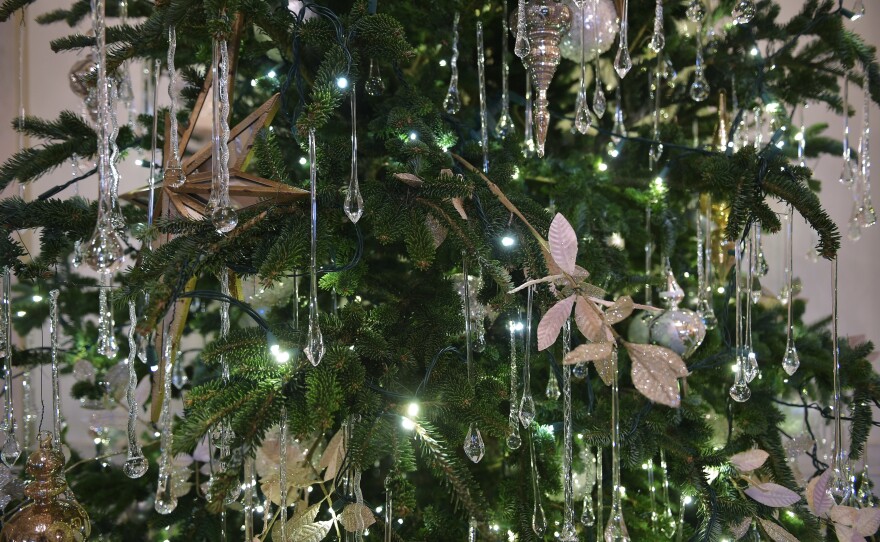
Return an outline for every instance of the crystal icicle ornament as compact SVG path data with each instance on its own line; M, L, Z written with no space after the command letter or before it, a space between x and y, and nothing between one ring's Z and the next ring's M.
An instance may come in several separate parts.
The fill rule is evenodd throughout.
M220 339L224 338L230 333L230 304L226 300L231 295L230 286L230 274L228 268L222 268L219 279L222 294L224 298L220 306ZM220 451L220 469L225 470L231 454L230 447L235 438L234 431L224 423L219 429L219 440L214 443ZM230 376L230 368L228 359L224 354L220 359L222 381L225 386L229 384ZM233 484L224 497L224 503L229 504L237 500L241 492L241 484ZM178 365L182 363L182 358L178 357Z
M3 269L2 297L0 297L0 320L5 330L4 353L4 386L5 414L2 424L2 431L6 433L6 441L0 453L0 459L7 467L11 467L21 455L21 448L16 436L16 424L14 416L14 407L12 377L12 348L11 303L11 275L8 267Z
M170 109L169 113L170 125L169 135L171 156L166 158L164 173L164 183L171 187L179 187L183 185L186 179L180 162L179 137L177 113L178 109L178 101L177 74L175 66L176 40L176 25L170 25L168 31L168 47L167 60L169 77L168 92L170 100Z
M310 280L309 313L307 346L304 353L311 363L316 366L320 363L324 353L324 345L319 323L317 272L317 196L316 192L317 176L316 141L316 135L313 127L309 132L310 194Z
M519 418L524 428L528 429L535 418L536 413L535 406L530 387L530 365L532 322L532 306L534 290L534 285L528 287L527 292L526 327L525 347L523 357L523 392L519 409Z
M110 359L114 359L118 353L118 346L114 334L114 323L112 310L112 306L110 302L111 282L111 275L108 273L102 273L99 289L99 308L98 331L98 342L97 349L98 353Z
M587 527L593 526L597 522L593 505L592 492L596 482L596 464L595 457L592 452L592 447L587 446L582 449L582 456L585 466L585 488L583 502L583 510L580 520L581 524Z
M535 152L535 141L533 131L534 125L532 87L531 79L527 74L526 79L525 97L524 128L523 155L527 157L533 156ZM586 98L586 94L584 94L584 101Z
M452 115L458 113L461 108L461 101L458 88L458 80L459 76L458 72L459 42L459 27L460 15L457 11L454 16L453 32L452 55L450 63L451 75L449 86L443 105L446 112Z
M787 345L782 365L785 372L789 375L793 375L797 370L800 363L799 358L793 337L793 307L794 301L792 292L793 274L793 208L790 204L786 216L785 262L786 264L785 271L786 289L789 293L787 303Z
M654 465L653 458L649 458L643 466L647 472L648 491L650 503L650 523L652 532L656 533L658 528L659 518L656 509L656 492L654 474Z
M244 486L243 508L244 518L244 540L254 540L254 514L256 506L256 496L255 459L252 457L246 457L244 464L244 477L245 481Z
M287 516L289 500L288 489L289 489L287 457L289 440L288 429L288 411L286 405L282 405L279 432L279 448L280 452L278 469L279 477L279 515L281 540L285 541L288 540L287 525ZM344 437L347 442L349 427L347 422L344 429Z
M572 469L573 455L572 428L571 365L563 365L562 369L563 377L563 415L564 419L563 452L563 480L564 502L564 519L559 541L564 542L577 542L578 538L575 523L573 488L573 474ZM571 329L571 320L567 319L563 326L562 333L562 359L570 352ZM556 379L551 374L551 379Z
M49 292L50 306L50 315L49 326L51 357L52 415L53 427L53 447L57 450L61 450L62 419L61 408L59 367L58 356L59 335L58 320L59 322L58 309L58 302L59 290L53 290Z
M477 60L479 83L480 113L481 129L481 145L483 157L483 172L488 174L489 166L488 141L488 123L485 68L485 54L482 22L478 21L476 27L477 55Z
M756 6L753 0L737 0L732 12L735 24L740 25L747 24L752 21L757 11Z
M172 513L177 507L177 497L174 493L172 480L173 474L172 453L173 439L172 424L173 420L170 406L171 402L171 391L172 353L171 349L172 341L170 326L170 319L166 319L165 328L163 335L164 341L162 348L160 363L163 363L163 392L161 405L160 422L162 426L160 441L159 473L154 508L159 514L166 515Z
M849 466L847 451L844 446L842 414L843 403L842 399L840 369L838 329L838 260L836 256L832 263L831 295L832 299L832 320L831 324L832 338L833 370L833 451L831 466L832 472L831 481L829 485L831 493L837 504L846 504L851 495L851 485L848 474Z
M392 519L393 521L393 478L389 472L384 481L384 487L386 496L384 514L384 537L383 542L392 542L393 526Z
M597 446L596 459L596 485L597 489L596 498L596 542L604 542L604 532L601 526L604 524L603 485L603 452L601 446Z
M370 60L369 75L364 85L365 90L368 95L372 97L377 97L383 94L386 86L384 81L381 76L377 63L371 58Z
M876 224L877 220L876 213L871 198L871 185L870 168L871 164L870 147L870 92L864 92L863 102L862 135L860 139L859 154L860 169L859 169L861 185L861 193L858 198L860 208L859 221L861 226L867 228Z
M512 450L519 449L522 443L519 428L518 412L517 389L516 333L516 324L511 321L509 325L510 337L510 403L509 426L506 444Z
M843 162L841 173L839 178L840 184L853 185L855 178L855 170L852 159L849 138L850 131L849 122L849 102L848 98L849 90L849 76L847 72L844 76L843 87L844 125L842 142L843 146L842 156Z
M545 394L548 399L555 401L559 399L561 395L561 392L554 372L551 366L549 370L548 382L545 390Z
M742 257L742 243L738 240L734 243L735 249L734 277L736 291L735 292L735 336L736 342L735 347L736 363L734 371L735 373L735 380L729 391L730 396L737 402L743 402L748 401L751 395L746 376L746 368L747 360L743 350L742 333L742 279L741 275Z
M711 217L712 208L711 195L707 194L704 198L706 210L705 216L698 207L697 227L698 247L698 308L697 313L702 320L706 329L710 330L715 328L718 322L714 310L712 288L710 282L712 274L711 231L712 224ZM705 228L702 227L705 219Z
M669 495L669 489L668 470L665 455L665 450L660 448L660 467L662 475L663 505L664 508L659 523L659 533L668 540L671 540L676 531L677 523L671 509L671 503Z
M697 48L695 66L695 72L694 79L690 86L689 93L691 98L697 102L702 102L708 98L710 91L710 87L708 81L705 76L703 62L702 26L701 24L696 33Z
M357 124L356 96L355 87L353 87L350 94L351 116L352 133L351 138L352 149L351 162L351 174L344 204L344 211L352 223L357 223L363 213L363 198L359 187L358 172L358 161L357 157L358 149Z
M530 464L532 475L533 512L532 517L532 531L539 537L543 537L547 527L546 517L543 509L540 485L540 476L537 469L534 446L534 434L529 430L530 458Z
M630 540L624 518L621 499L620 456L620 424L617 350L613 349L611 357L612 385L612 409L611 432L612 464L612 501L609 519L604 532L604 542L626 542Z
M502 50L501 54L502 68L502 84L501 113L496 123L495 132L499 138L504 139L513 132L514 128L513 120L510 113L509 75L510 63L508 45L509 23L508 2L504 0L503 5L502 30Z
M128 367L128 381L126 391L126 400L128 404L128 418L127 433L128 441L127 458L123 467L124 474L133 479L140 478L148 471L148 462L142 452L137 440L137 416L139 412L136 396L137 378L134 366L137 353L137 342L136 338L137 316L135 304L132 300L129 304L130 327L129 332L129 353L126 363Z
M462 269L464 288L463 312L465 327L466 359L469 384L472 389L475 387L475 378L473 366L472 332L471 329L471 297L466 253L462 251ZM480 462L485 453L485 446L479 429L475 423L471 423L469 430L464 442L464 450L469 459L475 463Z
M515 55L524 60L530 51L530 46L526 24L526 0L518 0L517 9L517 22L515 46L514 51Z
M469 520L468 537L468 542L476 542L477 538L478 526L475 518L471 517Z
M632 61L628 49L628 6L629 0L624 0L623 5L623 12L620 25L618 50L614 62L614 68L622 80L632 68Z
M655 16L652 36L649 47L654 53L659 53L665 46L665 41L663 19L663 0L656 0L655 11Z
M743 350L746 362L744 366L744 370L747 381L750 382L759 374L756 354L752 348L752 305L758 301L752 299L752 287L754 280L754 273L756 265L756 237L757 223L755 223L751 230L747 246L748 252L746 283L747 288L744 293L745 297L745 315L743 336L744 344Z
M217 232L223 234L230 232L235 228L238 222L237 213L231 205L229 193L229 183L230 179L229 168L229 116L230 112L229 93L229 60L227 42L223 40L214 40L214 53L219 59L215 80L214 120L218 131L214 132L219 152L217 163L218 169L212 169L212 186L211 199L214 204L210 209L211 220Z
M660 126L660 107L661 83L661 67L662 59L658 58L658 66L656 71L650 73L651 84L649 86L651 92L650 97L653 98L652 119L652 140L649 150L649 169L652 171L656 168L664 151L664 147L660 139L659 124Z

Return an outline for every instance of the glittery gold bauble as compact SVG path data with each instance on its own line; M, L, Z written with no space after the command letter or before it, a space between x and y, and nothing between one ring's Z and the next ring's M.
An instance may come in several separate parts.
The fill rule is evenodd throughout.
M88 515L82 506L64 497L68 487L63 475L64 457L59 451L53 449L51 433L44 432L39 435L39 449L29 456L26 469L33 478L24 493L33 501L26 505L9 520L0 533L0 542L82 542L88 539L90 532L90 524Z
M536 92L534 120L538 155L543 157L545 143L550 120L547 94L550 84L561 59L560 42L564 34L569 30L572 20L571 10L565 4L550 0L534 0L526 5L526 27L530 53L522 60L532 78L532 84ZM513 28L517 28L517 14L513 14Z

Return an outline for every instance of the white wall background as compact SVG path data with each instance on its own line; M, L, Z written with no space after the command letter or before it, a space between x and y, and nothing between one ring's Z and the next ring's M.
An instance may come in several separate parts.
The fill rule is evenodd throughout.
M816 170L816 177L824 181L821 200L844 234L843 247L840 256L840 324L843 335L863 335L880 341L880 289L877 278L880 274L880 225L867 231L856 244L845 236L852 202L848 189L837 182L842 160L835 157L825 157L808 164ZM71 67L86 52L54 54L49 47L50 40L69 34L71 30L63 23L41 27L32 21L35 16L70 4L65 0L41 0L29 8L25 33L24 77L25 105L27 113L52 120L63 109L81 111L81 101L69 90L68 73ZM18 147L18 138L8 125L19 109L18 50L19 23L16 19L0 24L0 128L0 160L6 160ZM802 219L795 221L795 273L804 281L802 297L808 299L807 321L818 320L830 313L830 263L823 261L813 263L804 257L814 239ZM869 3L869 11L862 20L846 23L870 43L880 46L880 6ZM120 192L146 185L147 170L134 165L134 160L143 157L134 152L120 168L122 175ZM774 269L766 285L775 290L781 283L781 238L766 238L766 252ZM69 179L71 169L65 165L26 189L26 196L32 198L47 189ZM820 107L811 107L807 115L808 123L827 122L834 137L842 132L842 119ZM85 424L89 416L68 399L63 407L71 424ZM70 434L76 446L85 452L90 449L90 439L85 430L74 427ZM142 66L137 65L130 67L139 103L144 104ZM798 11L801 2L786 0L781 2L784 20ZM80 187L80 194L93 199L96 194L96 184L93 179ZM862 94L859 88L851 88L851 102L856 110L860 109ZM880 431L872 435L873 457L880 458ZM880 126L880 115L875 104L871 113L876 126ZM857 115L851 122L857 131L861 121ZM69 188L61 197L73 194L75 189ZM164 87L159 98L164 103L166 98ZM13 189L7 189L3 196L10 196ZM782 360L767 360L766 363L778 363ZM878 180L875 167L875 185Z

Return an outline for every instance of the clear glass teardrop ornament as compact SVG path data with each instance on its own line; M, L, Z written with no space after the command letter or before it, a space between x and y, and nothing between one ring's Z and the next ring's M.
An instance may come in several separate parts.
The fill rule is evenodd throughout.
M578 93L576 104L575 127L578 132L583 135L587 133L592 123L592 117L587 102L586 93L583 89L582 91Z
M485 452L485 446L479 429L472 423L466 436L464 444L464 451L470 460L475 463L479 463L484 456Z
M600 120L604 115L607 108L607 102L605 94L603 90L601 81L597 79L593 99L593 110Z
M786 352L782 364L784 371L789 375L793 375L797 370L800 364L799 356L796 347L793 343L790 343L786 349Z
M734 18L734 23L738 25L748 24L754 17L756 13L756 6L753 0L738 0L734 6L732 14Z

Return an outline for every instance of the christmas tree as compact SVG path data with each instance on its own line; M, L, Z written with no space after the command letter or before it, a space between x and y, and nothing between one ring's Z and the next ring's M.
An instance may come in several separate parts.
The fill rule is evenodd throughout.
M39 24L94 22L94 32L54 40L53 51L92 50L92 59L72 71L86 114L64 111L56 120L19 116L12 127L43 144L22 149L0 166L0 269L4 270L2 342L6 380L38 364L75 373L77 399L130 411L126 442L105 442L99 462L68 454L66 475L73 493L91 516L92 539L109 540L568 540L862 540L875 534L880 520L862 458L880 395L880 381L867 358L874 347L837 336L836 317L808 327L792 284L790 225L801 216L816 232L818 255L834 261L841 242L838 228L823 209L804 157L842 153L861 228L873 225L868 129L855 149L795 120L804 104L823 103L849 117L846 85L860 85L880 104L880 73L873 49L843 24L864 12L831 0L808 0L788 23L771 0L671 1L549 0L421 3L327 0L316 2L134 0L117 5L79 0L68 9L39 14ZM16 413L8 384L2 455L6 522L27 503L13 478L36 441L34 413ZM117 120L116 104L132 101L129 71L133 62L170 75L171 108L144 112L128 125ZM89 164L74 180L26 202L11 186L30 183L72 160ZM119 195L116 163L129 151L149 155L150 185ZM788 281L777 297L762 291L767 265L785 266ZM51 347L17 350L13 339L47 325ZM764 255L760 236L775 233L789 237L786 255ZM834 425L834 443L813 440L810 411ZM54 407L45 413L54 451L62 450L62 420ZM68 195L75 183L98 184L98 202ZM16 232L39 229L39 254L29 254ZM3 0L0 21L28 8L29 0ZM791 411L805 418L803 435L789 434L782 427ZM198 124L211 125L211 137L200 139Z

